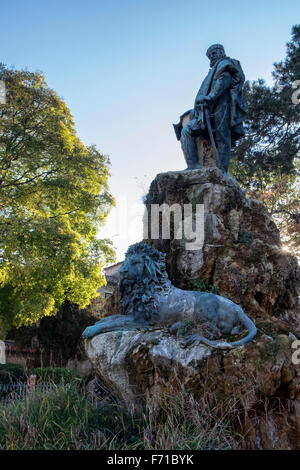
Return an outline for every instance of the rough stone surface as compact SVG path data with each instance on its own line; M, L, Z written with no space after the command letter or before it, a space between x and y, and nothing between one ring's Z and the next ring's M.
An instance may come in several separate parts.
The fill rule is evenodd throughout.
M158 175L152 183L146 199L146 206L150 215L150 204L186 204L204 204L205 218L205 240L202 249L190 251L185 250L186 239L178 240L146 240L149 244L167 254L167 267L170 279L175 286L185 289L189 288L190 279L202 280L218 289L219 294L229 298L242 306L246 313L254 319L259 318L269 319L274 316L288 330L292 330L300 335L300 313L298 299L300 292L300 271L296 258L282 250L279 231L267 212L263 204L256 200L246 198L244 192L233 178L224 176L219 169L204 168L198 170L162 173Z
M100 382L118 399L130 408L141 404L160 390L161 392L179 381L198 398L207 393L216 397L219 402L226 401L234 399L239 418L238 430L242 432L249 447L260 449L300 449L300 370L291 364L291 339L286 335L278 334L268 335L261 330L254 341L246 346L226 352L213 350L203 345L183 349L178 338L165 331L116 331L102 334L86 341L86 351L94 367Z
M120 400L131 406L143 401L147 392L151 394L151 389L158 386L160 381L159 376L167 373L172 375L177 368L183 368L187 371L193 371L193 362L200 362L211 354L209 349L203 345L189 349L182 348L178 340L160 330L155 331L121 330L98 335L86 342L86 351L92 363L101 382Z
M300 449L300 366L292 363L292 344L295 338L300 338L299 282L300 274L297 260L282 249L279 231L262 204L255 200L248 200L235 180L222 174L220 170L213 168L204 168L199 170L163 173L158 175L152 183L146 199L146 205L150 214L150 204L174 204L203 203L205 207L205 240L202 249L189 252L185 250L185 240L146 240L150 245L166 253L168 273L173 285L185 289L191 289L190 280L217 288L219 294L241 305L257 326L258 332L253 341L245 346L229 351L217 351L203 345L183 349L178 339L165 330L150 331L120 331L102 334L86 341L86 350L99 378L118 398L129 405L141 403L158 390L164 390L176 377L199 398L206 393L213 394L220 402L233 398L237 401L239 409L239 426L250 448L263 449ZM110 313L123 313L117 290L110 302Z

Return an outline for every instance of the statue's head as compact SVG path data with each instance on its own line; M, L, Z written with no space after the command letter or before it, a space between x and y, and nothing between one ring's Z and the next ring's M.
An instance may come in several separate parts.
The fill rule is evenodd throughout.
M156 291L165 289L170 282L167 275L165 263L165 255L152 247L142 242L140 242L130 246L128 250L124 261L120 270L119 285L121 299L125 313L136 315L141 309L143 315L151 314L155 308L155 301L154 299Z
M139 280L143 278L145 269L145 262L143 258L140 254L133 254L129 257L126 257L125 261L124 261L120 270L120 280L122 281L123 279L132 280Z
M206 53L207 56L210 60L210 66L212 67L216 62L225 57L226 57L225 51L223 45L219 44L213 44L213 45L209 47Z
M142 242L140 242L130 246L126 254L126 257L120 270L120 281L125 280L139 281L145 278L151 278L158 280L159 274L160 276L165 269L165 258L163 254L157 250Z

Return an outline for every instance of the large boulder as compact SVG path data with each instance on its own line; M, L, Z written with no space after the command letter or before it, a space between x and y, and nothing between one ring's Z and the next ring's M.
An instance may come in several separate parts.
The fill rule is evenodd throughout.
M120 400L130 406L143 405L154 393L161 392L178 379L198 398L208 393L220 403L235 400L238 412L237 423L250 447L260 449L300 449L300 367L292 357L296 338L300 338L300 320L299 297L300 272L297 259L282 249L279 231L263 205L259 201L246 198L245 193L233 178L224 175L216 168L203 168L198 170L162 173L157 175L151 185L145 201L149 227L151 227L151 204L179 204L182 208L186 204L204 204L205 234L203 246L196 250L186 251L187 239L144 239L147 243L166 254L167 270L172 284L183 289L207 289L226 297L241 305L248 316L255 322L258 332L254 340L246 345L229 351L217 350L202 345L183 348L180 338L165 329L151 331L127 330L104 333L86 341L86 351L101 382ZM107 308L106 314L122 313L119 293L117 289Z
M143 406L150 399L179 382L198 399L207 394L220 404L224 403L234 408L237 430L243 434L248 447L259 449L300 449L300 370L291 363L291 344L293 340L284 334L265 334L262 324L256 339L246 346L225 352L201 345L183 349L179 338L164 330L149 331L125 330L104 333L86 341L86 351L101 384L109 390L118 401L122 402L130 409Z
M147 243L166 254L168 273L173 285L185 289L205 285L213 287L215 291L241 305L247 314L253 318L275 319L285 325L287 330L292 329L300 335L300 311L298 302L300 291L300 271L297 259L282 249L279 231L262 203L256 200L246 198L245 193L235 180L229 176L224 176L218 168L203 168L198 170L171 172L158 174L151 184L145 203L149 219L148 227L151 227L151 204L181 205L188 204L204 204L205 230L204 246L197 250L186 250L186 239L146 239Z

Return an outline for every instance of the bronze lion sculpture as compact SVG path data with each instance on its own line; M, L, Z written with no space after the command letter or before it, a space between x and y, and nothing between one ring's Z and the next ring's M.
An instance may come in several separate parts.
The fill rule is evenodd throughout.
M215 294L203 292L182 290L172 285L166 270L165 255L157 250L142 242L130 246L126 254L125 260L120 270L119 289L125 315L113 315L102 319L93 326L87 327L83 333L83 338L89 338L102 333L115 330L156 327L167 327L174 331L179 330L182 323L188 321L198 324L205 322L220 336L225 335L235 335L240 333L241 328L246 328L248 334L243 338L233 342L228 342L220 339L212 340L198 334L191 335L183 339L183 345L197 344L201 342L211 347L226 349L241 346L251 341L255 336L257 331L253 322L245 313L241 307L230 300Z

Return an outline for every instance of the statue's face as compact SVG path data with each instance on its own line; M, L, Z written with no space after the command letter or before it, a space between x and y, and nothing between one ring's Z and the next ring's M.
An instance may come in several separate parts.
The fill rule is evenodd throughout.
M129 280L139 280L143 278L144 272L144 260L141 256L135 255L136 256L131 256L128 258L126 258L120 270L120 280L128 279Z
M223 58L224 57L224 53L222 49L220 48L214 48L216 49L212 49L209 54L210 64L211 67L213 67L217 61Z

